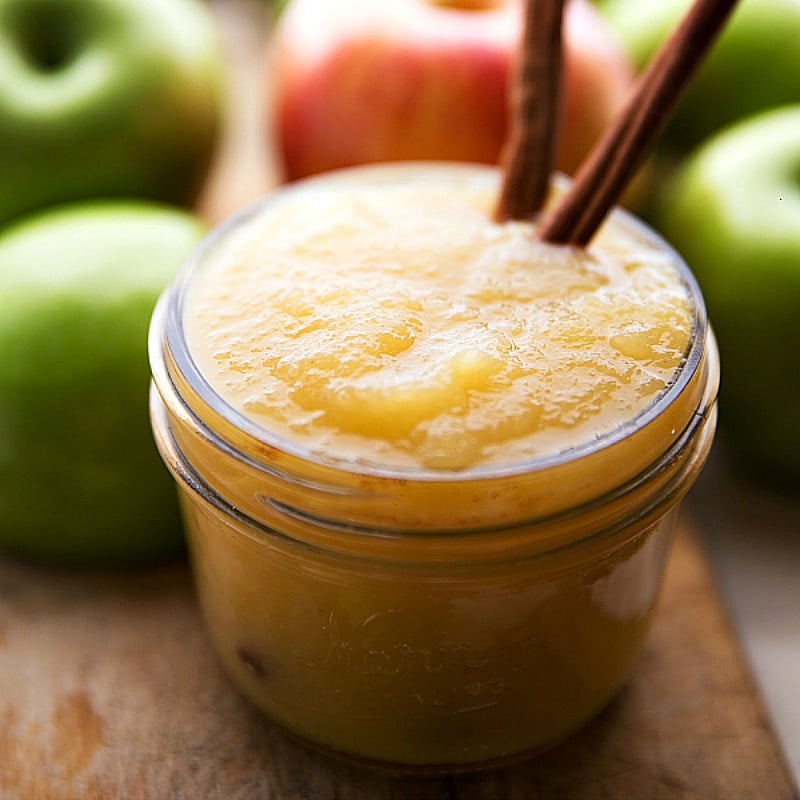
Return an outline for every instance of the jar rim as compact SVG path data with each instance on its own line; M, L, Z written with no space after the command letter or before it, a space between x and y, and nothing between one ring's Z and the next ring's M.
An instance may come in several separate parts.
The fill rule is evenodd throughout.
M432 529L382 527L316 515L280 501L270 501L270 505L285 519L295 518L308 528L334 535L329 540L288 531L273 522L267 523L251 512L238 507L205 478L183 454L168 422L168 412L156 388L151 386L151 408L158 446L171 472L180 485L226 517L237 521L239 532L254 538L273 537L319 552L336 552L367 562L386 557L384 551L365 547L366 541L378 538L381 543L401 542L411 538L426 546L424 559L416 561L434 566L442 560L430 559L430 548L449 547L449 539L461 543L458 552L463 563L470 563L476 556L462 545L466 541L477 547L478 557L482 563L548 557L592 543L616 541L618 535L634 526L637 531L643 531L668 508L678 503L692 483L686 477L704 463L714 429L716 409L716 393L709 397L703 408L693 415L688 426L655 463L623 485L616 487L607 494L587 500L579 506L561 510L549 516L518 519L476 527L453 526ZM548 526L571 523L603 506L625 498L652 482L659 472L664 476L656 492L647 492L623 514L614 516L607 524L576 536L530 537L530 529L542 530ZM687 448L693 452L680 469L672 473L670 466L680 461ZM486 547L487 535L494 544L491 556ZM446 561L452 565L454 551L447 551ZM359 543L358 551L352 548L354 540Z
M709 331L706 306L697 280L680 254L651 227L622 208L615 208L608 217L668 255L691 303L692 326L688 345L670 383L636 414L607 432L565 449L507 463L484 464L458 469L429 468L417 465L394 465L336 457L298 444L257 423L229 403L216 391L197 365L191 353L182 323L184 306L191 279L196 271L233 232L261 214L264 209L286 194L302 191L313 182L331 180L365 168L356 166L282 186L246 206L213 229L192 251L157 305L150 331L150 360L155 372L165 353L205 409L255 443L317 467L386 480L412 480L418 483L488 481L543 471L570 463L612 447L659 417L679 398L695 378L704 358ZM380 170L408 170L416 165L405 163L379 166ZM463 169L464 165L441 162L438 167ZM492 171L493 167L470 164L470 169ZM438 165L427 163L418 167L429 171Z

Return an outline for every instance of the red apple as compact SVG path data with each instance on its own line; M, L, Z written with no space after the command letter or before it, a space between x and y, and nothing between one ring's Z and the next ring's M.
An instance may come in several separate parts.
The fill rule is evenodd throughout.
M393 160L438 159L496 163L507 136L512 65L517 53L524 13L522 0L339 0L290 0L272 35L269 64L271 92L268 110L280 168L287 180L358 163ZM635 74L620 44L600 13L586 0L569 0L565 11L562 122L556 167L570 174L622 104Z

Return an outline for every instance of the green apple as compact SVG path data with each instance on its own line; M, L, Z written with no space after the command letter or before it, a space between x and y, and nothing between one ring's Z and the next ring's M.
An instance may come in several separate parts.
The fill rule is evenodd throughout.
M201 188L215 152L223 114L222 82L223 54L215 20L202 0L0 0L0 223L45 206L96 197L136 197L183 205L193 203Z
M679 153L686 152L720 129L743 117L776 106L800 101L800 0L741 0L715 46L693 80L660 140L660 147ZM604 0L602 11L620 38L638 69L648 63L691 6L691 0L660 0L653 2L638 0Z
M32 557L73 564L128 564L181 552L182 538L173 484L156 450L149 427L147 336L149 319L157 298L206 227L188 211L143 202L129 203L107 201L73 205L41 213L6 228L0 239L0 549Z
M800 477L800 354L797 331L800 314L800 104L775 109L741 121L710 140L681 166L669 191L658 225L695 270L706 297L712 322L719 338L723 373L720 408L721 429L736 449L760 469L796 482Z

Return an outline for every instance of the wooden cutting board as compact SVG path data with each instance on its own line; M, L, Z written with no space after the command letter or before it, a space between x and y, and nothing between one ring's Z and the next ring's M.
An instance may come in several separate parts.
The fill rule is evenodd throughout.
M565 744L531 761L488 773L442 778L398 778L362 769L310 751L286 737L241 699L221 670L211 650L195 602L189 570L184 563L128 572L84 572L40 567L0 558L0 799L5 800L362 800L494 800L518 798L573 800L711 798L718 800L790 800L794 792L721 610L703 555L685 521L673 550L656 620L630 685L593 724Z
M684 519L672 555L656 621L630 685L593 724L565 744L533 760L489 773L435 778L400 778L362 769L310 751L290 740L246 704L228 682L211 650L196 605L189 569L184 563L126 572L83 572L44 567L0 557L0 800L393 800L404 797L419 800L580 800L635 799L789 800L794 796L786 771L717 598L705 560L688 523ZM228 42L231 68L231 126L201 210L213 222L260 194L274 180L261 131L263 11L244 0L218 0L215 5Z

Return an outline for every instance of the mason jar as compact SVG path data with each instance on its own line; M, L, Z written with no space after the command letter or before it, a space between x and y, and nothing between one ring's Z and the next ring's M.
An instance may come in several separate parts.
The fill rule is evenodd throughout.
M452 469L378 463L310 450L237 409L201 369L186 331L193 284L239 233L302 187L280 189L221 226L196 250L156 307L150 334L152 424L157 445L178 486L199 602L217 656L239 690L282 728L312 745L374 763L415 768L456 769L494 763L553 745L580 728L610 701L631 674L654 612L680 504L706 460L715 429L719 365L701 294L689 270L666 243L622 212L614 212L619 224L633 228L672 263L690 303L691 329L686 349L666 387L641 409L609 430L566 449L537 457Z

